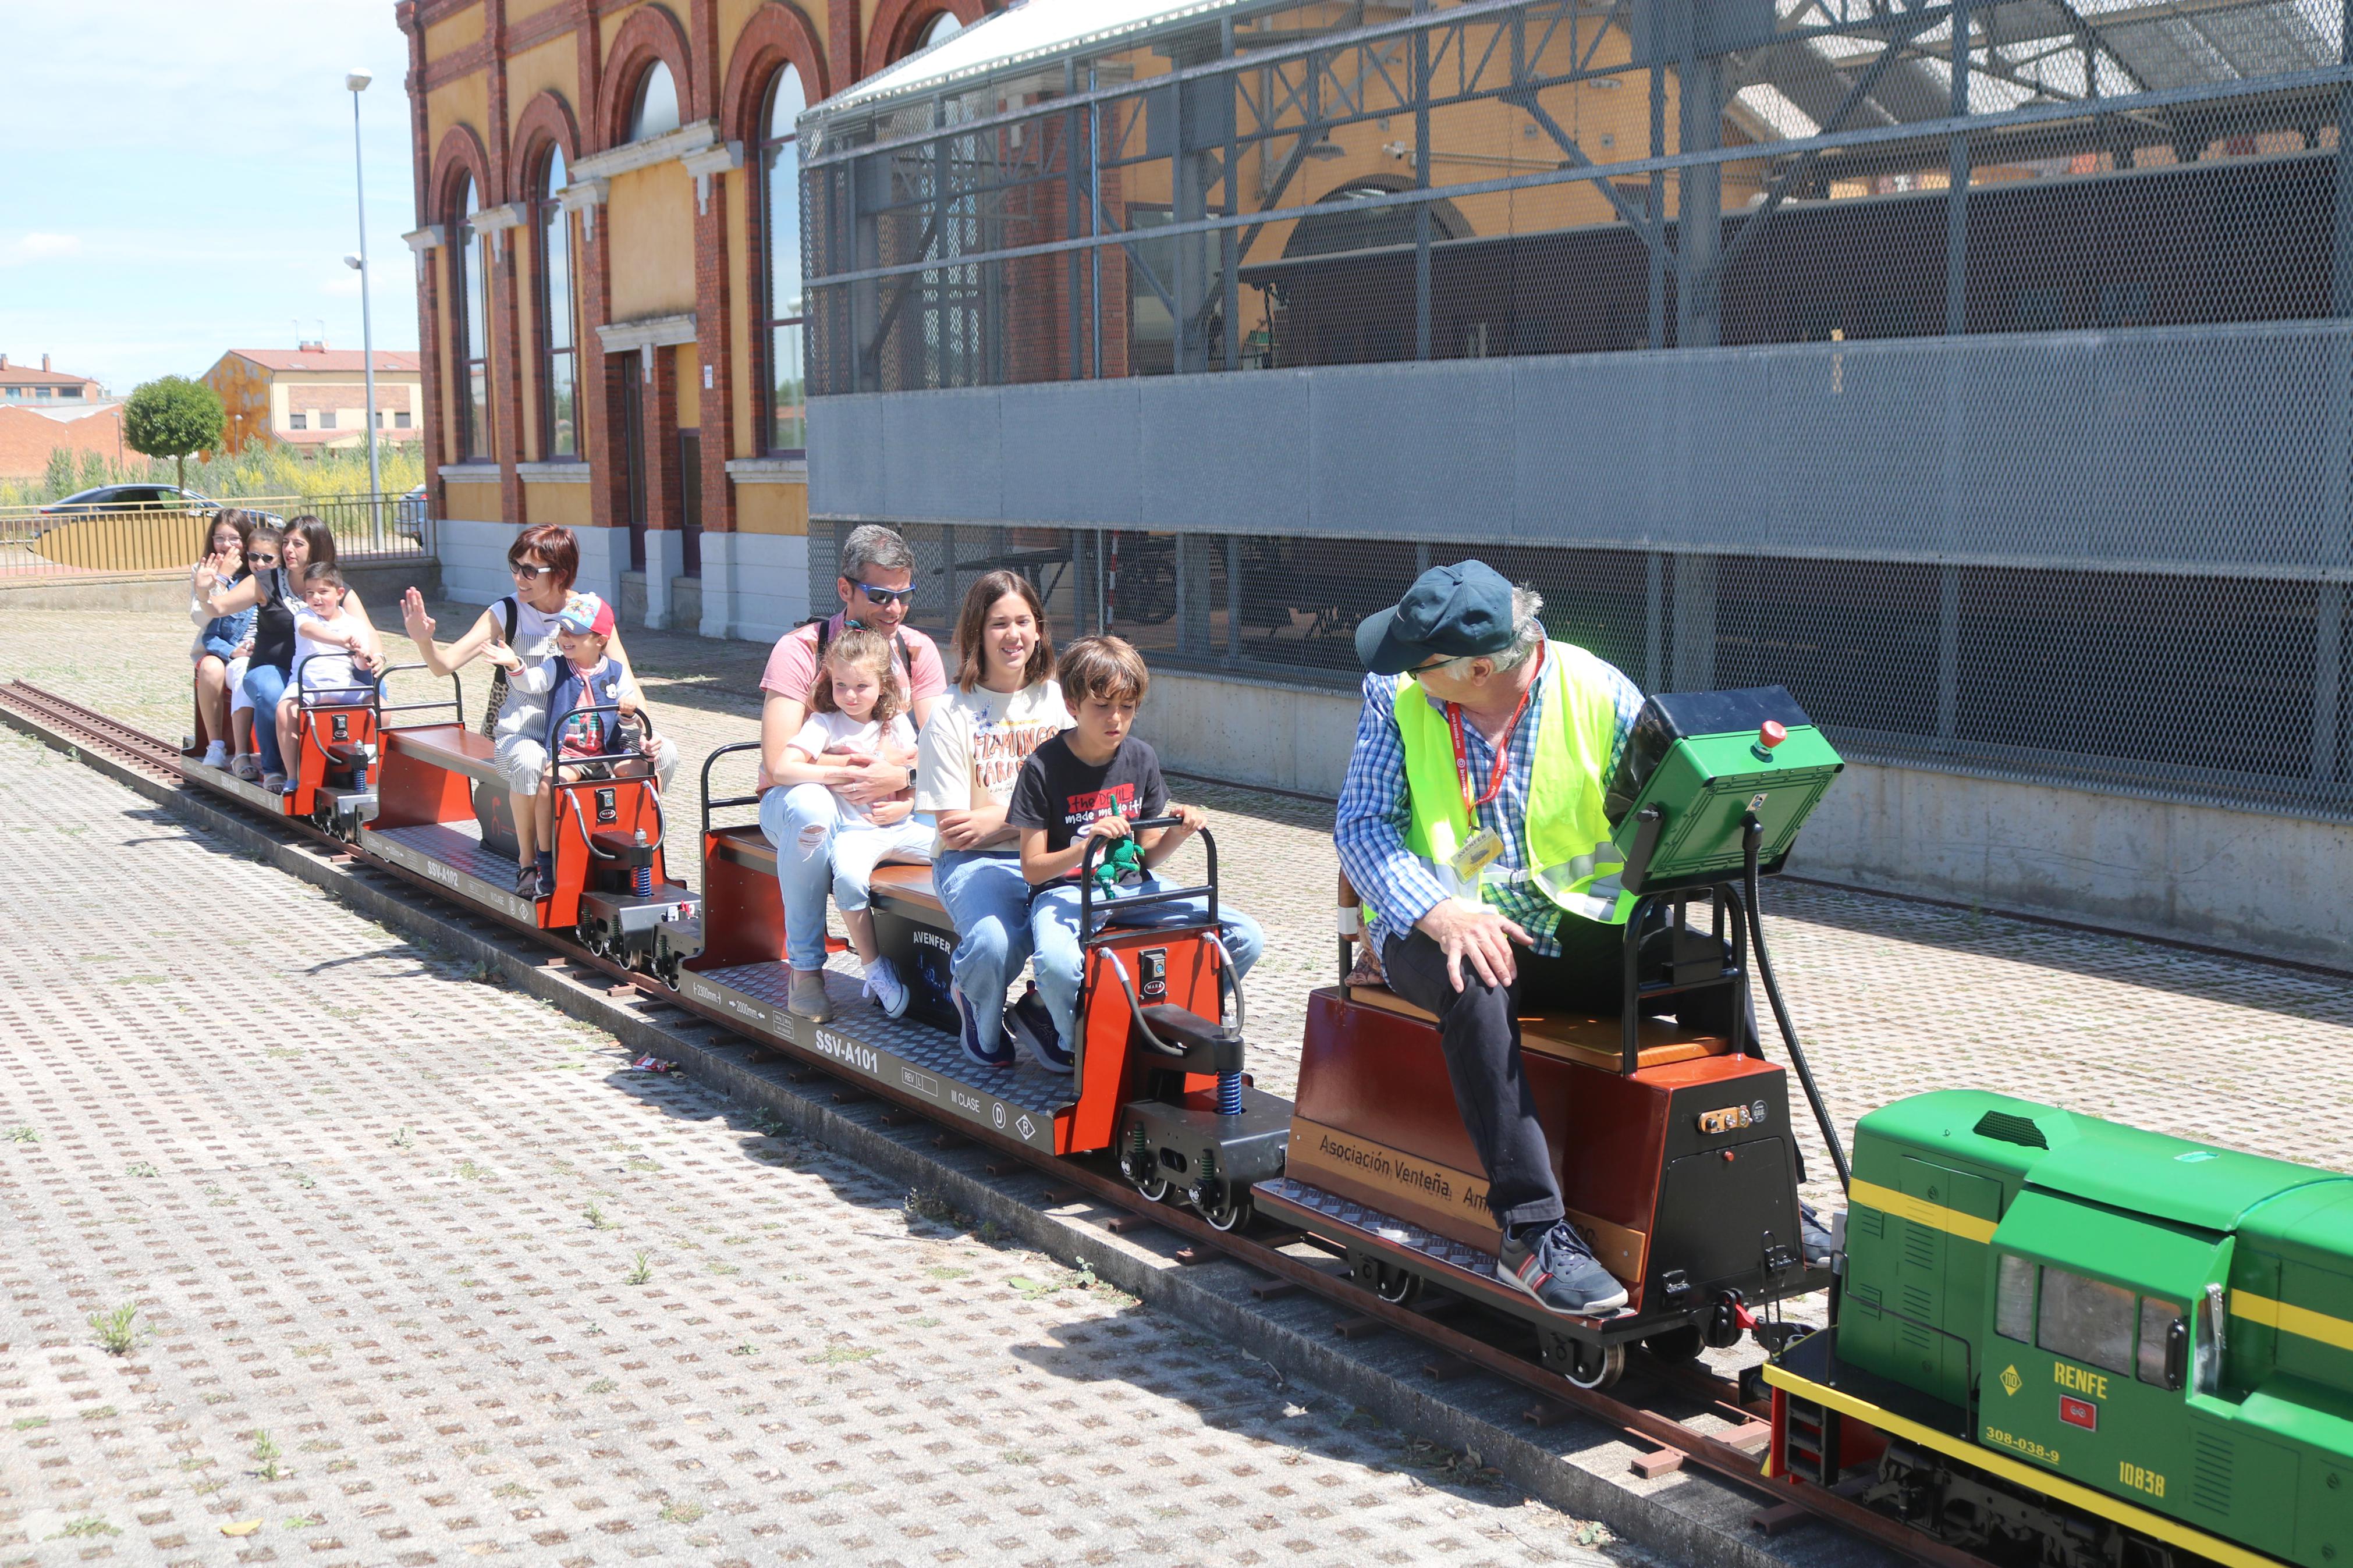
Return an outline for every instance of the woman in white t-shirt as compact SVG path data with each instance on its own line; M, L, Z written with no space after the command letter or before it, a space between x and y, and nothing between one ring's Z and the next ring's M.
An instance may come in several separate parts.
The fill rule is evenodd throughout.
M892 1019L903 1016L911 1000L907 988L876 944L868 889L875 867L886 861L922 863L932 860L934 829L913 816L912 786L892 798L863 805L849 798L839 787L863 776L864 766L891 750L904 752L916 744L905 691L893 668L892 640L878 631L852 627L830 642L810 691L810 714L784 749L773 782L792 792L815 791L827 798L797 802L789 819L803 824L793 844L777 844L781 882L786 859L831 856L833 899L865 972L865 992ZM825 934L821 913L813 929L795 921L794 900L786 900L786 955L797 977L808 972L821 987Z
M915 785L915 809L937 819L934 887L959 935L953 968L963 1047L971 1060L987 1067L1012 1066L1015 1048L1003 1019L1008 984L1030 956L1029 887L1020 868L1018 832L1006 823L1007 807L1023 764L1035 748L1072 723L1054 679L1055 656L1042 605L1030 584L1017 573L999 570L979 578L966 594L953 643L960 666L955 688L936 707L921 733Z

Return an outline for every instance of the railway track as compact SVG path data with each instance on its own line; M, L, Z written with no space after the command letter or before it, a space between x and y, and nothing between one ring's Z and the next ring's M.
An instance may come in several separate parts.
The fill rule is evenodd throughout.
M1491 1317L1469 1301L1434 1290L1411 1306L1387 1302L1324 1253L1305 1257L1285 1248L1313 1240L1259 1221L1255 1232L1220 1232L1189 1211L1145 1198L1122 1178L1088 1162L1051 1156L970 1123L938 1124L943 1131L997 1153L992 1173L1024 1165L1050 1178L1053 1187L1125 1213L1184 1238L1194 1258L1225 1256L1269 1277L1253 1289L1262 1297L1297 1289L1315 1293L1350 1314L1340 1329L1358 1334L1385 1330L1404 1332L1432 1348L1432 1371L1443 1376L1475 1369L1523 1388L1535 1397L1527 1418L1545 1426L1570 1413L1589 1416L1649 1449L1648 1474L1678 1466L1709 1473L1757 1496L1762 1506L1751 1522L1769 1535L1807 1516L1819 1517L1904 1556L1941 1568L1989 1568L1984 1559L1935 1541L1837 1492L1778 1488L1761 1477L1759 1448L1750 1446L1767 1406L1742 1399L1739 1385L1694 1364L1670 1365L1635 1357L1620 1394L1579 1387L1517 1347L1518 1325ZM824 1057L773 1037L742 1035L723 1010L696 1004L659 982L597 956L566 937L450 897L426 879L293 818L245 812L274 826L281 839L323 846L343 861L362 863L396 877L431 902L522 933L579 968L734 1034L759 1049L793 1058L802 1080L834 1078ZM196 789L176 747L79 704L19 680L0 684L0 717L58 749L90 753L165 786ZM844 1085L856 1098L887 1100L931 1121L923 1105L869 1079ZM1645 1397L1684 1412L1671 1415L1641 1402ZM1727 1429L1718 1433L1694 1425L1711 1416ZM204 790L210 800L226 803L236 798Z

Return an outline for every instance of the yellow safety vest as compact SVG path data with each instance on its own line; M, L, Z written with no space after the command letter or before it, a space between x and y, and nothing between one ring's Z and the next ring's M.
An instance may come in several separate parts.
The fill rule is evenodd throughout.
M1602 661L1582 648L1556 641L1547 645L1525 826L1529 878L1548 900L1565 911L1604 923L1623 923L1636 900L1617 885L1624 857L1614 844L1604 807L1604 773L1610 762L1617 729L1617 703ZM1444 867L1474 832L1460 784L1451 726L1417 679L1400 686L1394 700L1410 797L1407 847L1430 866L1442 886L1455 880ZM1480 872L1479 894L1487 898L1489 871Z

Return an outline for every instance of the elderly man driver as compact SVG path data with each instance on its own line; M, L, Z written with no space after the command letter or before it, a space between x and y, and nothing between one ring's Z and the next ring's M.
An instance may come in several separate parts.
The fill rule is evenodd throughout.
M1455 1097L1489 1181L1490 1204L1503 1231L1496 1277L1555 1311L1593 1315L1623 1306L1628 1294L1569 1226L1521 1058L1517 1015L1534 1007L1615 1014L1621 1005L1623 922L1632 900L1617 890L1604 804L1604 791L1643 699L1620 671L1584 649L1546 638L1537 595L1473 560L1424 572L1398 605L1368 616L1356 632L1366 700L1337 810L1335 839L1341 863L1374 920L1369 932L1392 990L1436 1016Z

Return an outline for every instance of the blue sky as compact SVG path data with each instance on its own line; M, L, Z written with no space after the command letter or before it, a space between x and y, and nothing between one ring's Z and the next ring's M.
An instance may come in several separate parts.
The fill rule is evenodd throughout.
M0 140L0 351L20 364L52 354L56 368L95 376L118 395L161 374L201 374L228 347L293 347L297 329L353 350L363 342L359 279L341 259L358 247L348 68L364 66L375 79L360 99L375 347L413 351L417 343L414 263L399 236L416 226L405 91L406 47L390 0L78 0L64 5L0 0L0 48L10 112Z

